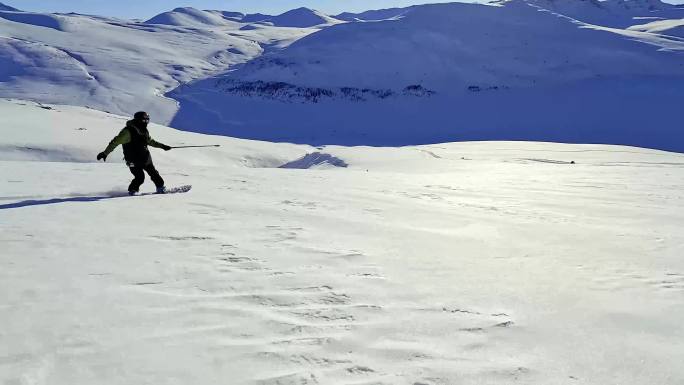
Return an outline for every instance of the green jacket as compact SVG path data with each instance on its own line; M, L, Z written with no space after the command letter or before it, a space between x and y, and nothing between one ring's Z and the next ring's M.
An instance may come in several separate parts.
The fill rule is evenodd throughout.
M129 121L126 126L120 132L116 137L112 139L107 147L104 151L105 155L109 155L117 146L129 143L131 142L131 135L129 129L136 129L133 125L131 121ZM145 135L147 141L147 145L158 148L163 148L168 146L163 144L152 139L148 131Z

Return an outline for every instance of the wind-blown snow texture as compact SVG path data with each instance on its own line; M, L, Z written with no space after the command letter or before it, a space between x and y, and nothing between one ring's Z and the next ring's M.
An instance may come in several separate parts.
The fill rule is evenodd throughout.
M684 39L681 33L684 8L652 0L512 0L489 4L438 4L328 16L305 7L276 16L178 7L142 23L89 16L0 11L0 96L91 107L126 115L145 108L159 121L184 130L266 140L314 144L401 145L463 140L530 140L627 144L684 152L678 102L684 98Z
M258 142L188 133L152 124L153 137L170 145L219 143L222 148L153 151L154 161L169 185L193 184L191 193L171 196L123 197L130 175L117 150L105 165L93 159L128 118L82 108L0 101L0 291L0 384L74 385L79 384L378 384L405 385L428 384L627 384L683 384L684 323L684 232L684 157L680 154L617 146L493 142L450 144L397 148L321 147ZM307 169L278 168L287 164ZM154 189L148 181L142 191Z

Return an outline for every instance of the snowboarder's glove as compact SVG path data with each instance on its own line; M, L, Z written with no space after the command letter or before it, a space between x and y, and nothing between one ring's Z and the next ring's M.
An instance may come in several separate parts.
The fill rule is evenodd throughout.
M167 145L163 145L161 148L165 151L168 151L172 149L172 147Z
M97 159L98 161L101 160L106 161L107 155L105 152L102 152L97 155Z

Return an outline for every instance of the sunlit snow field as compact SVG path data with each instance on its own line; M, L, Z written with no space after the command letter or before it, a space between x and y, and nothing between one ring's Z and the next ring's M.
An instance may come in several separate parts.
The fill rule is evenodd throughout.
M19 101L1 101L3 125L0 147L0 379L2 385L189 384L674 384L683 383L684 325L684 182L684 155L630 147L516 142L477 142L394 148L306 146L249 141L182 132L156 125L150 129L154 138L168 144L221 144L222 148L154 151L153 157L168 186L193 184L188 194L121 197L131 177L117 150L104 165L93 159L124 124L125 118L77 107L45 106ZM154 190L149 180L142 190Z

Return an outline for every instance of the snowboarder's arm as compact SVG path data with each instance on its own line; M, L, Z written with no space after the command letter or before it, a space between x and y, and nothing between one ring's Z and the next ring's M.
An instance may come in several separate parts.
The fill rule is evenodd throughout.
M152 147L163 149L167 152L170 148L171 147L156 141L150 137L152 136L148 136L147 144Z
M131 136L129 131L126 127L120 131L120 133L113 139L112 139L107 147L104 151L105 155L109 155L117 146L131 142Z

